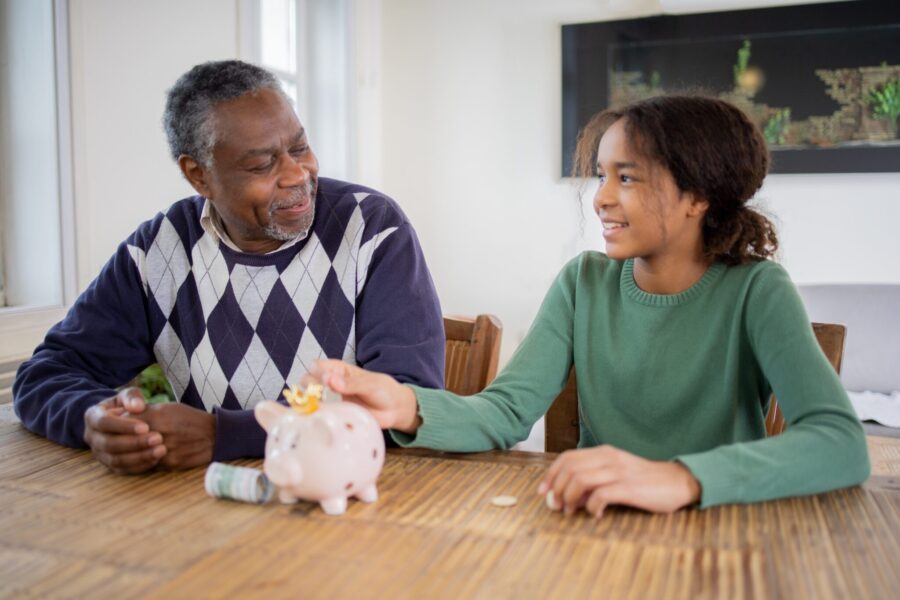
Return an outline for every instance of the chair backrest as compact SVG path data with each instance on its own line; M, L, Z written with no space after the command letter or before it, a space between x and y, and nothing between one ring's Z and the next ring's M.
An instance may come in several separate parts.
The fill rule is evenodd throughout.
M502 327L498 318L492 315L482 314L474 318L468 317L444 317L444 325L446 342L445 349L445 388L457 394L466 395L474 394L485 388L495 377L498 365Z
M577 447L580 435L577 389L577 383L573 367L566 386L556 399L545 417L545 452L560 452ZM840 373L846 327L838 324L812 323L816 338L825 355L836 371ZM767 436L780 434L786 426L774 395L771 400L766 419Z
M840 375L843 356L843 351L847 328L841 324L819 323L812 323L813 328L816 338L826 357L836 372ZM786 424L776 398L772 395L765 423L768 436L778 435L784 431Z

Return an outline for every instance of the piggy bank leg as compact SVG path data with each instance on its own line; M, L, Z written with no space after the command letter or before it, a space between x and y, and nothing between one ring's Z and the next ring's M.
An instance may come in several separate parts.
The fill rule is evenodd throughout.
M375 482L365 487L356 494L357 498L364 502L369 503L375 502L378 498L378 494Z
M294 504L298 502L298 498L292 494L289 490L285 489L279 489L278 493L279 501L284 504Z
M343 496L335 498L332 498L321 501L321 506L324 512L329 515L341 515L346 511L347 503L347 498Z

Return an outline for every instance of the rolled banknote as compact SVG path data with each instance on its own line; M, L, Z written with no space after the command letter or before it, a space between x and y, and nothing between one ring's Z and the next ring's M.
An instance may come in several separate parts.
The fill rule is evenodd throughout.
M272 498L274 491L274 486L263 472L259 469L245 467L233 466L217 462L212 462L207 469L205 476L205 489L210 496L260 504L268 502Z

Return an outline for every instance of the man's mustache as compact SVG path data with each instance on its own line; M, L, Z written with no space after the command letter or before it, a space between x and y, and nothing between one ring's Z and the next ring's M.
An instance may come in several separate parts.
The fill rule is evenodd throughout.
M301 203L306 200L311 200L314 186L311 180L305 184L294 189L286 200L279 201L271 205L270 212L279 209L294 206Z

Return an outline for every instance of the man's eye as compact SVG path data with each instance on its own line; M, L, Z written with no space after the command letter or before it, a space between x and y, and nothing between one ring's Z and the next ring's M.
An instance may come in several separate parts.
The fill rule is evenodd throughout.
M250 167L249 171L256 173L262 173L267 172L271 169L274 164L273 160L263 164Z
M291 148L290 152L292 156L299 156L305 154L308 150L310 146L303 144L305 145L297 146Z

